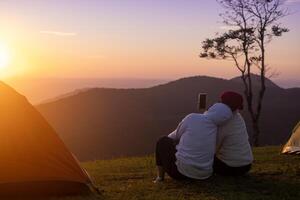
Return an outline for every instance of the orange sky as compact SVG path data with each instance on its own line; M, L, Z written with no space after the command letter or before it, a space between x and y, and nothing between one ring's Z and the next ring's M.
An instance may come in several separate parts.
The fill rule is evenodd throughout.
M10 62L5 68L0 68L0 78L26 77L93 78L138 78L171 79L198 74L229 78L239 74L230 61L217 61L201 59L197 56L200 51L201 41L208 37L212 37L217 31L222 31L218 14L222 9L213 1L189 1L168 1L164 3L160 1L111 1L107 2L101 1L79 1L75 0L47 1L16 1L0 1L0 47L5 45L5 51L9 52ZM284 79L298 79L300 72L299 67L300 59L299 55L300 49L300 26L297 20L300 16L299 11L282 21L292 30L281 38L274 40L268 48L268 64L280 73L280 77ZM300 7L296 0L287 5L296 10Z

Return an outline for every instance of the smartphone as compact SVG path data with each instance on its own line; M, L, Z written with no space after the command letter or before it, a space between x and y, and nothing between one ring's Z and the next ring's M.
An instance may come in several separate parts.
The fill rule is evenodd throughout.
M206 110L207 98L207 93L199 93L198 98L198 109L199 111L203 111Z

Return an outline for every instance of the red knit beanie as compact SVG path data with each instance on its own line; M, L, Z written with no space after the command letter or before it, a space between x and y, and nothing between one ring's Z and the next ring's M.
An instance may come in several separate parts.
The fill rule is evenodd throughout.
M227 91L225 92L221 95L221 99L222 103L223 103L229 106L233 112L234 111L238 109L241 110L243 109L243 99L242 95L241 95L238 93L231 91Z

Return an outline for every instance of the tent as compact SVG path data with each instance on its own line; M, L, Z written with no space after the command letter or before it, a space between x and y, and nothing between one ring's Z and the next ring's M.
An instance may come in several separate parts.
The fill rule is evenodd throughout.
M19 94L13 89L0 81L0 196L21 195L19 196L30 195L62 195L77 194L90 191L88 185L92 183L86 171L81 167L76 159L71 153L53 129L36 109L27 101L25 97Z
M290 138L284 147L282 151L282 153L296 154L300 154L300 120L297 125L295 127L292 132L292 134Z

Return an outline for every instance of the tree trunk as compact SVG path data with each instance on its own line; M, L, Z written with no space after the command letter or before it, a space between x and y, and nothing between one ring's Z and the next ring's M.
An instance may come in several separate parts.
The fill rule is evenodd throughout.
M252 120L253 133L252 136L253 140L252 143L253 141L253 146L257 147L258 145L259 147L260 142L259 138L260 132L259 121L255 120Z

